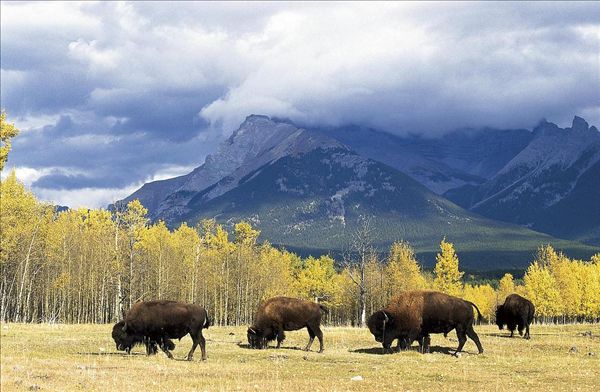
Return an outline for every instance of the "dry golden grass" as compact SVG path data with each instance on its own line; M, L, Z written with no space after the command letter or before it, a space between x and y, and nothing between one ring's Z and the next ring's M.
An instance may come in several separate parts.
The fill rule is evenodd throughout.
M212 327L206 332L209 361L201 362L199 348L193 362L182 361L191 345L189 336L176 343L175 360L168 360L163 353L150 357L144 356L142 347L137 347L131 356L116 351L110 335L111 325L38 325L8 324L1 327L1 388L3 392L16 390L65 391L116 391L135 390L168 391L225 391L248 390L273 391L402 391L485 390L489 391L522 390L598 390L600 383L600 325L532 326L532 340L528 341L518 338L509 339L494 326L476 326L485 350L484 355L476 355L476 347L470 340L465 347L467 351L459 358L448 355L448 349L456 347L456 337L452 332L447 339L440 335L432 335L433 354L423 355L415 351L381 355L381 349L366 329L344 328L324 328L326 353L304 352L297 348L305 346L308 336L305 331L288 332L283 349L251 350L236 343L245 343L245 327ZM363 381L352 381L353 376L361 376ZM592 336L581 334L591 330ZM315 340L314 351L319 346Z

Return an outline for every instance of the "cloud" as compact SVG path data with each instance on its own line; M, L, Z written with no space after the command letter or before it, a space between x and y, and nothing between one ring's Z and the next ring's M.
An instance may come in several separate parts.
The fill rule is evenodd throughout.
M1 103L23 132L14 142L8 167L29 168L43 174L31 182L47 196L85 192L97 203L113 191L128 189L173 168L198 166L221 139L230 134L249 113L284 117L305 125L330 125L359 124L397 133L435 134L461 127L533 127L542 117L566 126L574 114L582 115L591 123L600 124L600 58L600 5L596 3L289 3L271 2L251 3L139 2L23 3L3 2L1 16Z
M591 16L600 12L598 4L567 6L560 4L436 4L383 5L375 6L358 4L345 7L343 12L336 6L310 8L274 15L258 37L246 41L253 53L262 52L263 61L240 84L228 91L227 95L203 108L202 115L212 122L231 128L249 112L261 112L311 124L337 125L351 123L367 125L393 132L437 133L465 126L530 127L544 117L564 123L575 114L600 105L599 49L600 18Z

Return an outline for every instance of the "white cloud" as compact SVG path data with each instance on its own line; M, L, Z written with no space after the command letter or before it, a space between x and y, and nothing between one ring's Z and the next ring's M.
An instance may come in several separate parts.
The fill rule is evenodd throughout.
M28 187L33 183L43 176L51 174L54 172L54 168L42 168L38 169L27 167L16 167L12 169L14 169L17 179L22 182ZM11 169L10 168L7 170L3 170L2 173L8 175Z
M134 185L122 188L94 188L64 189L60 190L41 188L31 188L41 200L53 203L53 204L67 206L71 208L105 208L110 204L126 197L135 191L139 186Z
M266 114L314 125L360 124L397 132L434 133L467 126L530 127L543 117L565 126L576 113L593 124L600 125L600 56L600 3L526 3L506 2L482 3L275 3L227 3L95 2L65 3L33 2L29 3L2 3L2 104L24 132L14 141L10 164L21 167L21 176L32 184L45 174L69 174L80 170L82 180L107 178L106 189L44 191L54 198L64 191L73 202L108 200L123 191L123 176L131 176L131 188L150 178L162 178L198 165L216 141L234 130L249 113ZM208 121L214 133L208 134L198 116ZM72 121L55 127L62 115Z
M145 182L157 181L171 178L187 174L191 172L196 166L192 166L172 165L174 166L169 166L161 169L157 171L154 175L148 178Z

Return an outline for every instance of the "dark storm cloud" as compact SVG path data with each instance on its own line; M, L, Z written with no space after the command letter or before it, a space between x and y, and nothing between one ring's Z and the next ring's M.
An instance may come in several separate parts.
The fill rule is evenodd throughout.
M126 195L146 180L179 174L202 163L205 156L251 112L289 118L297 123L311 125L363 124L396 133L436 134L459 127L491 126L529 128L543 118L564 124L576 113L594 124L600 123L599 63L600 5L596 3L382 3L167 3L153 2L125 3L3 3L1 28L2 106L23 131L15 141L9 162L42 195L64 204L82 202L100 205Z

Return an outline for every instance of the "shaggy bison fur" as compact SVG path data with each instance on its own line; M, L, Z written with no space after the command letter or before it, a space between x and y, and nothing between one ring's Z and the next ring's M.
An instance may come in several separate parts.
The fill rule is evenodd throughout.
M320 326L322 314L328 312L327 308L322 305L312 302L293 298L283 297L274 297L262 303L259 307L256 314L253 325L249 327L247 333L248 341L251 347L259 349L266 348L269 341L277 339L277 348L281 347L281 343L285 338L284 331L292 331L301 329L306 327L310 338L305 350L309 351L316 335L320 344L319 353L323 352L324 348L323 341L323 336Z
M514 330L518 328L519 335L523 336L523 330L525 329L524 339L530 339L530 331L529 329L534 317L535 311L533 303L527 299L517 294L512 294L507 296L503 305L498 306L496 310L496 323L501 331L506 324L511 333L510 337L514 337Z
M199 305L189 304L173 301L159 301L136 302L125 317L124 325L115 343L124 347L132 341L141 337L156 342L169 358L173 358L170 350L173 345L168 338L179 339L188 334L192 337L193 344L187 356L187 360L192 360L195 349L199 344L202 352L202 360L206 359L205 339L202 334L202 328L209 328L210 322L206 310Z
M473 328L474 317L473 306L477 310L480 320L481 315L476 305L468 301L439 292L431 291L407 291L393 298L386 308L371 315L367 323L370 331L374 335L377 342L381 342L385 350L389 350L393 341L398 338L397 349L407 349L414 340L418 340L421 352L429 352L430 338L429 333L441 333L445 335L455 328L459 343L455 355L462 350L467 340L467 336L473 340L477 346L479 353L483 353L483 348L478 337Z

